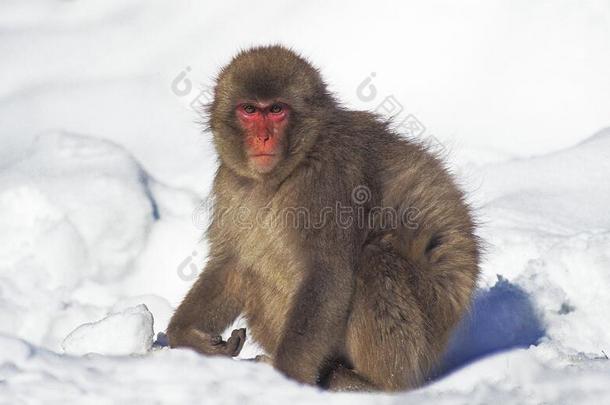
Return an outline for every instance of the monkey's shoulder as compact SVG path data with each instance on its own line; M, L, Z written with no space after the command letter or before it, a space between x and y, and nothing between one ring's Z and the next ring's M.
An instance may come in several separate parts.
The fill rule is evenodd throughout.
M329 173L336 173L344 177L377 177L380 171L411 170L421 170L431 168L435 171L446 171L443 159L438 152L433 151L424 141L403 136L394 130L390 122L375 114L367 111L345 110L340 110L336 117L326 125L319 142L315 145L310 154L313 161L318 162L323 162L324 166L319 170Z

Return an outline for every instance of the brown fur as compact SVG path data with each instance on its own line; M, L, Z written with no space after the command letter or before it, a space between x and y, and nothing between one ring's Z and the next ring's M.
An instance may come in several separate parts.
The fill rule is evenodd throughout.
M307 61L281 46L270 46L242 52L220 73L210 114L210 126L221 162L212 188L215 204L212 224L209 229L210 255L207 267L172 317L168 330L171 347L189 346L203 353L236 355L246 336L236 330L226 343L217 337L240 313L246 316L251 333L271 357L274 367L300 382L325 386L331 389L378 390L402 390L420 385L439 359L451 331L467 309L478 273L479 250L470 213L461 193L439 159L416 143L397 136L386 124L370 113L344 110L329 94L317 71ZM240 98L269 99L280 96L292 106L287 156L271 173L261 174L249 170L242 145L244 137L234 119L234 103ZM413 214L411 222L387 227L379 221L342 226L336 209L337 202L370 219L376 206ZM309 213L309 221L277 222L289 209ZM371 196L361 204L351 196L357 186L366 186ZM316 226L325 214L324 226Z

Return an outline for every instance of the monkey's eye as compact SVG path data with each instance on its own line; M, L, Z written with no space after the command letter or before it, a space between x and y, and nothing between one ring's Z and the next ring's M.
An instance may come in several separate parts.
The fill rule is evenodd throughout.
M281 105L279 104L273 104L270 108L270 112L276 114L281 113L283 109Z
M242 107L244 111L248 114L252 114L256 112L256 107L250 104L247 104Z

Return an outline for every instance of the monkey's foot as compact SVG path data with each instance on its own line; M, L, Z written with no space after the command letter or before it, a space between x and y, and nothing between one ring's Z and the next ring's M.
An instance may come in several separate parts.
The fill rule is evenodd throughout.
M258 355L253 358L244 359L247 361L261 363L270 364L268 365L273 365L273 361L271 357L267 355L263 354L262 355Z
M332 371L328 379L324 384L328 390L335 391L352 391L371 392L380 390L376 386L360 375L356 371L349 369L344 366L340 365Z
M252 360L256 362L263 363L271 365L273 365L273 360L270 356L266 355L262 354L264 355L258 355L254 358Z

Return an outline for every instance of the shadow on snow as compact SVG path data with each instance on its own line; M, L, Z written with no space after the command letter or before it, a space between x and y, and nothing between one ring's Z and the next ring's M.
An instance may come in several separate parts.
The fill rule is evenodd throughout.
M545 333L544 327L532 304L529 296L523 289L498 275L498 280L494 286L486 290L478 290L475 295L471 309L458 326L454 332L440 366L431 379L438 379L485 356L513 348L525 348L538 343Z

